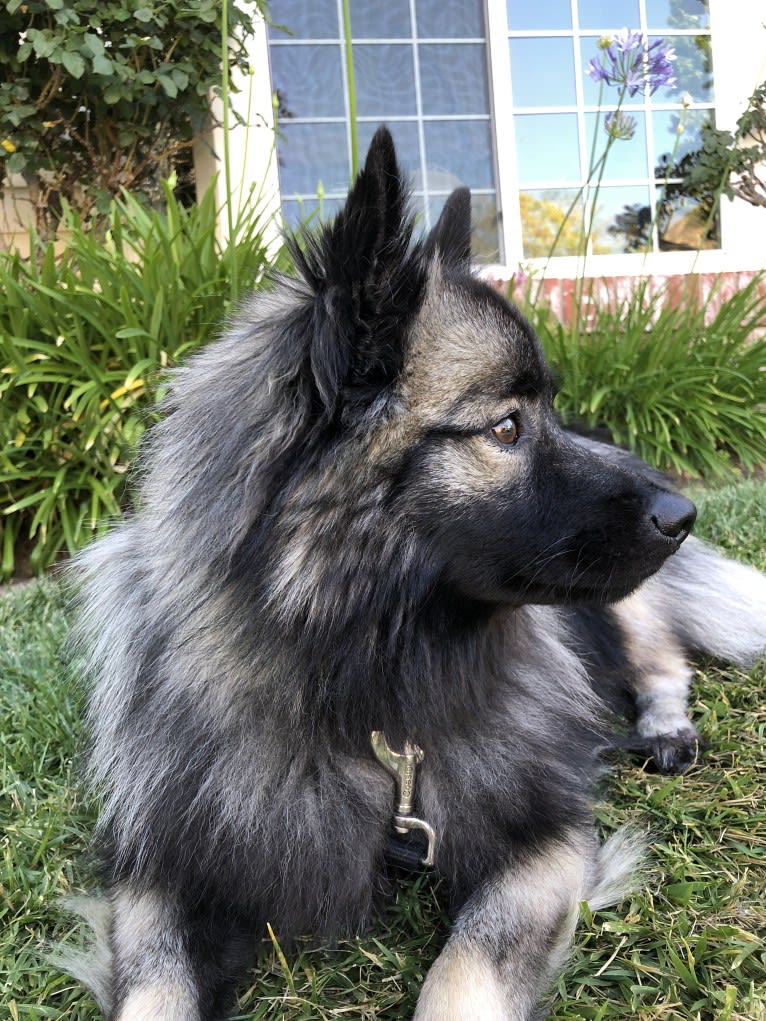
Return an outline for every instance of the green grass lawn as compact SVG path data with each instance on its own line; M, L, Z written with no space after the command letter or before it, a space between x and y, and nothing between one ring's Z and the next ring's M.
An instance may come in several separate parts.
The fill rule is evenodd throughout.
M552 1017L560 1021L580 1019L667 1019L671 1021L766 1021L766 670L763 662L749 674L699 663L693 703L695 721L710 743L704 763L682 777L668 778L645 772L641 763L620 758L599 814L607 831L626 821L651 832L652 852L641 891L616 909L583 916L572 961L552 1003ZM89 885L85 851L92 818L77 789L78 697L74 684L63 675L58 652L68 624L61 594L55 583L40 581L0 598L0 712L2 716L2 791L0 825L3 864L0 930L0 1019L64 1018L81 1021L98 1017L90 998L71 980L47 966L42 956L46 942L66 936L70 925L57 909L57 897ZM437 883L420 876L400 883L395 901L371 934L328 949L300 946L284 955L279 945L265 945L261 965L252 974L238 1014L242 1019L405 1019L411 1016L419 986L448 931ZM766 569L766 486L750 481L695 495L701 510L698 532L738 557Z

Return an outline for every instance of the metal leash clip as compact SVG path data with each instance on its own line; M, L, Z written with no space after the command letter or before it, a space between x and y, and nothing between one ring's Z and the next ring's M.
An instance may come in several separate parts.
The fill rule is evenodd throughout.
M394 816L394 831L401 835L406 835L409 831L420 830L425 834L427 842L426 854L421 860L422 864L429 867L434 866L436 835L434 829L426 822L412 815L415 791L416 768L423 760L425 753L416 745L406 742L402 753L391 750L382 731L372 731L371 736L371 745L376 758L395 780L397 801Z

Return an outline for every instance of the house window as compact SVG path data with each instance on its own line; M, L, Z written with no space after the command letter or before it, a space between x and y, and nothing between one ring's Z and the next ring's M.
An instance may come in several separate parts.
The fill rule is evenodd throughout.
M654 250L663 251L719 247L718 224L710 221L707 208L683 195L677 173L686 156L700 148L702 126L714 123L714 97L708 0L554 0L542 6L508 0L506 8L510 82L495 78L495 89L512 115L516 160L507 172L516 174L523 256L547 256L558 233L555 255L577 255L584 226L591 225L590 254ZM600 88L585 72L590 59L599 53L598 41L621 25L640 30L652 41L660 37L675 48L675 85L624 97L622 108L634 127L634 137L613 142L596 195L597 173L588 178L593 159L603 153L607 140L603 114L613 111L620 95L618 86ZM567 209L571 214L562 228Z
M353 0L351 12L359 146L362 155L379 123L385 122L392 131L403 166L411 173L416 210L427 227L434 223L448 194L461 183L472 188L476 253L488 260L499 259L498 223L483 0ZM274 23L288 27L290 35L273 26L269 33L271 75L278 102L278 158L283 211L290 224L318 210L328 216L341 205L349 184L351 169L350 138L342 29L342 7L338 0L277 0L270 6Z
M550 0L537 4L506 0L352 0L351 9L359 146L363 153L376 127L384 120L392 130L403 165L411 172L417 210L426 226L433 224L449 192L459 184L469 185L473 194L475 255L486 262L547 256L556 237L556 255L577 255L583 226L592 222L590 255L720 247L718 228L701 205L682 194L677 173L685 157L699 148L702 126L714 122L714 97L708 0ZM340 0L273 0L269 36L271 79L278 100L278 159L283 213L292 224L311 214L331 215L343 202L351 171L349 122ZM624 26L643 31L651 40L661 37L676 48L676 85L625 99L622 109L636 121L633 138L614 142L597 192L587 185L595 128L598 154L607 140L599 110L599 86L584 73L590 59L598 54L598 39ZM614 108L619 90L606 86L601 97L601 114Z

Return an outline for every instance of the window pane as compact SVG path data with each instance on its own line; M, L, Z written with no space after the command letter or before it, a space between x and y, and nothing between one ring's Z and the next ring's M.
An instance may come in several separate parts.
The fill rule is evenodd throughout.
M485 38L482 0L416 0L417 31L419 38Z
M639 111L629 114L623 114L624 119L630 117L635 126L635 132L632 138L617 138L611 145L604 169L604 180L609 181L640 178L645 179L648 174L648 162L645 115ZM596 160L605 152L609 140L605 124L605 116L598 118L598 130L595 149ZM597 122L597 114L587 114L585 120L587 138L590 152L590 147Z
M672 63L677 83L671 88L662 88L655 93L655 101L666 102L678 101L684 93L688 92L693 101L710 103L714 101L711 40L709 35L692 36L666 36L666 41L676 49L676 60Z
M357 95L357 108L359 116L376 116L382 119L392 116L413 115L417 113L414 68L412 46L408 44L392 45L385 44L375 45L356 44L354 48L354 66Z
M583 230L583 213L579 189L550 189L520 192L520 205L524 256L529 258L579 254L581 250Z
M709 8L709 0L646 0L647 22L650 29L680 28L687 29L701 28L706 29L710 27Z
M617 103L621 90L621 86L617 85L610 86L604 85L602 90L600 83L593 81L587 72L588 64L593 57L599 57L600 51L597 45L599 36L583 37L580 42L580 64L583 69L582 73L583 95L585 105L595 107L599 105L599 95L603 104ZM623 99L623 106L640 105L644 100L643 92L639 91L634 97L626 94Z
M716 248L720 247L720 233L718 217L710 217L710 208L699 201L680 194L674 194L672 187L661 204L658 218L659 246L661 251L695 250Z
M415 218L415 235L420 236L426 233L429 227L430 220L428 219L427 202L423 195L415 192L411 196L409 208Z
M273 86L278 94L280 106L279 119L299 117L345 116L345 112L339 47L334 45L287 45L272 47L270 53Z
M488 113L489 107L485 55L485 47L481 44L426 44L419 47L422 107L424 115L479 114Z
M615 30L625 26L631 28L639 28L639 14L637 0L579 0L579 7L580 27L586 29L592 29Z
M423 187L420 178L420 168L421 164L418 125L415 121L395 121L387 120L386 123L393 136L396 147L398 160L403 169L413 177L413 187ZM361 160L368 149L372 137L379 125L379 121L363 122L358 125L358 143Z
M498 242L498 214L496 197L493 193L472 196L472 251L476 259L483 262L500 262L501 255Z
M350 11L351 30L353 39L392 39L409 38L411 34L409 0L386 0L385 4L377 0L353 0ZM271 4L272 17L274 9L279 4Z
M426 121L424 127L428 180L428 190L434 192L448 192L462 184L471 188L484 189L494 189L490 121Z
M498 214L495 194L480 194L472 196L471 206L472 216L472 254L477 261L486 263L497 262L500 257L498 241ZM447 195L430 198L429 203L430 225L435 224L447 199Z
M652 116L656 162L655 177L661 179L674 174L674 170L682 160L686 159L687 164L700 149L702 144L701 132L704 125L714 126L714 115L712 110L680 110L676 111L657 111Z
M714 112L710 110L659 111L653 115L655 137L655 150L658 155L655 171L659 206L658 220L659 246L661 250L676 250L720 247L720 224L717 216L709 220L711 201L703 197L693 198L686 194L686 186L676 179L682 173L691 169L702 144L702 128L708 124L714 126Z
M594 253L599 254L606 253L643 251L650 242L653 213L650 203L648 187L640 186L630 187L602 187L598 194L591 240Z
M523 186L533 186L548 182L554 185L570 183L580 183L580 167L576 114L535 114L531 115L518 115L514 118L515 124L519 183Z
M525 38L509 40L513 99L515 107L572 106L576 101L573 45L570 38Z
M325 192L343 192L348 188L350 170L348 158L348 144L345 124L293 124L286 122L281 125L278 152L280 183L282 195L316 195L318 184L321 180Z
M281 207L283 218L287 227L294 231L302 227L313 228L317 222L324 222L335 216L343 206L344 199L339 197L322 200L321 204L316 198L308 198L301 200L286 200L282 202Z
M292 38L299 39L339 39L341 35L338 22L338 7L337 0L311 0L310 4L302 0L277 0L269 6L271 17L275 24L268 29L270 39L275 40ZM289 36L282 30L282 26L289 31Z
M534 31L549 30L559 30L571 28L571 5L570 0L548 0L544 3L532 4L518 0L507 0L507 20L509 30L530 30Z

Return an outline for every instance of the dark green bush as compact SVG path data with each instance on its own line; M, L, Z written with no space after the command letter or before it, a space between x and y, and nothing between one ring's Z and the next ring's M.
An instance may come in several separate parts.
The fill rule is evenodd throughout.
M255 11L265 12L264 0L227 0L229 47L223 44L223 4L218 0L55 0L0 0L0 190L8 173L21 173L41 190L38 206L48 227L55 228L62 197L85 212L96 205L102 212L109 198L118 196L123 188L156 196L160 178L168 176L210 122L209 93L222 90L222 54L243 69L248 61L244 41L252 34Z
M263 237L264 219L255 202L239 217L232 242L224 245L216 238L217 213L212 185L198 206L184 209L167 183L161 212L126 194L109 205L105 237L99 237L65 206L63 227L71 233L63 254L31 232L32 258L0 252L0 419L0 492L3 575L13 573L20 548L28 550L33 571L43 570L64 551L73 552L118 513L126 498L126 472L134 448L148 421L161 371L216 333L233 301L232 279L245 290L260 284L268 261Z
M106 237L100 240L65 206L65 225L72 235L62 256L32 233L32 259L0 253L0 288L6 297L0 306L0 489L3 575L13 573L20 548L29 553L32 570L43 570L63 552L77 550L126 504L126 473L135 446L149 420L161 371L216 333L233 301L232 279L248 290L262 281L267 259L258 207L252 205L236 226L234 244L222 246L216 236L217 212L212 188L197 208L185 209L164 185L165 208L158 212L128 194L110 204ZM557 402L564 420L609 433L651 463L693 476L719 474L736 462L749 467L766 463L766 311L759 278L723 302L716 313L694 298L674 302L641 282L631 299L596 304L587 331L581 322L565 327L543 301L528 302L526 310L563 385Z

